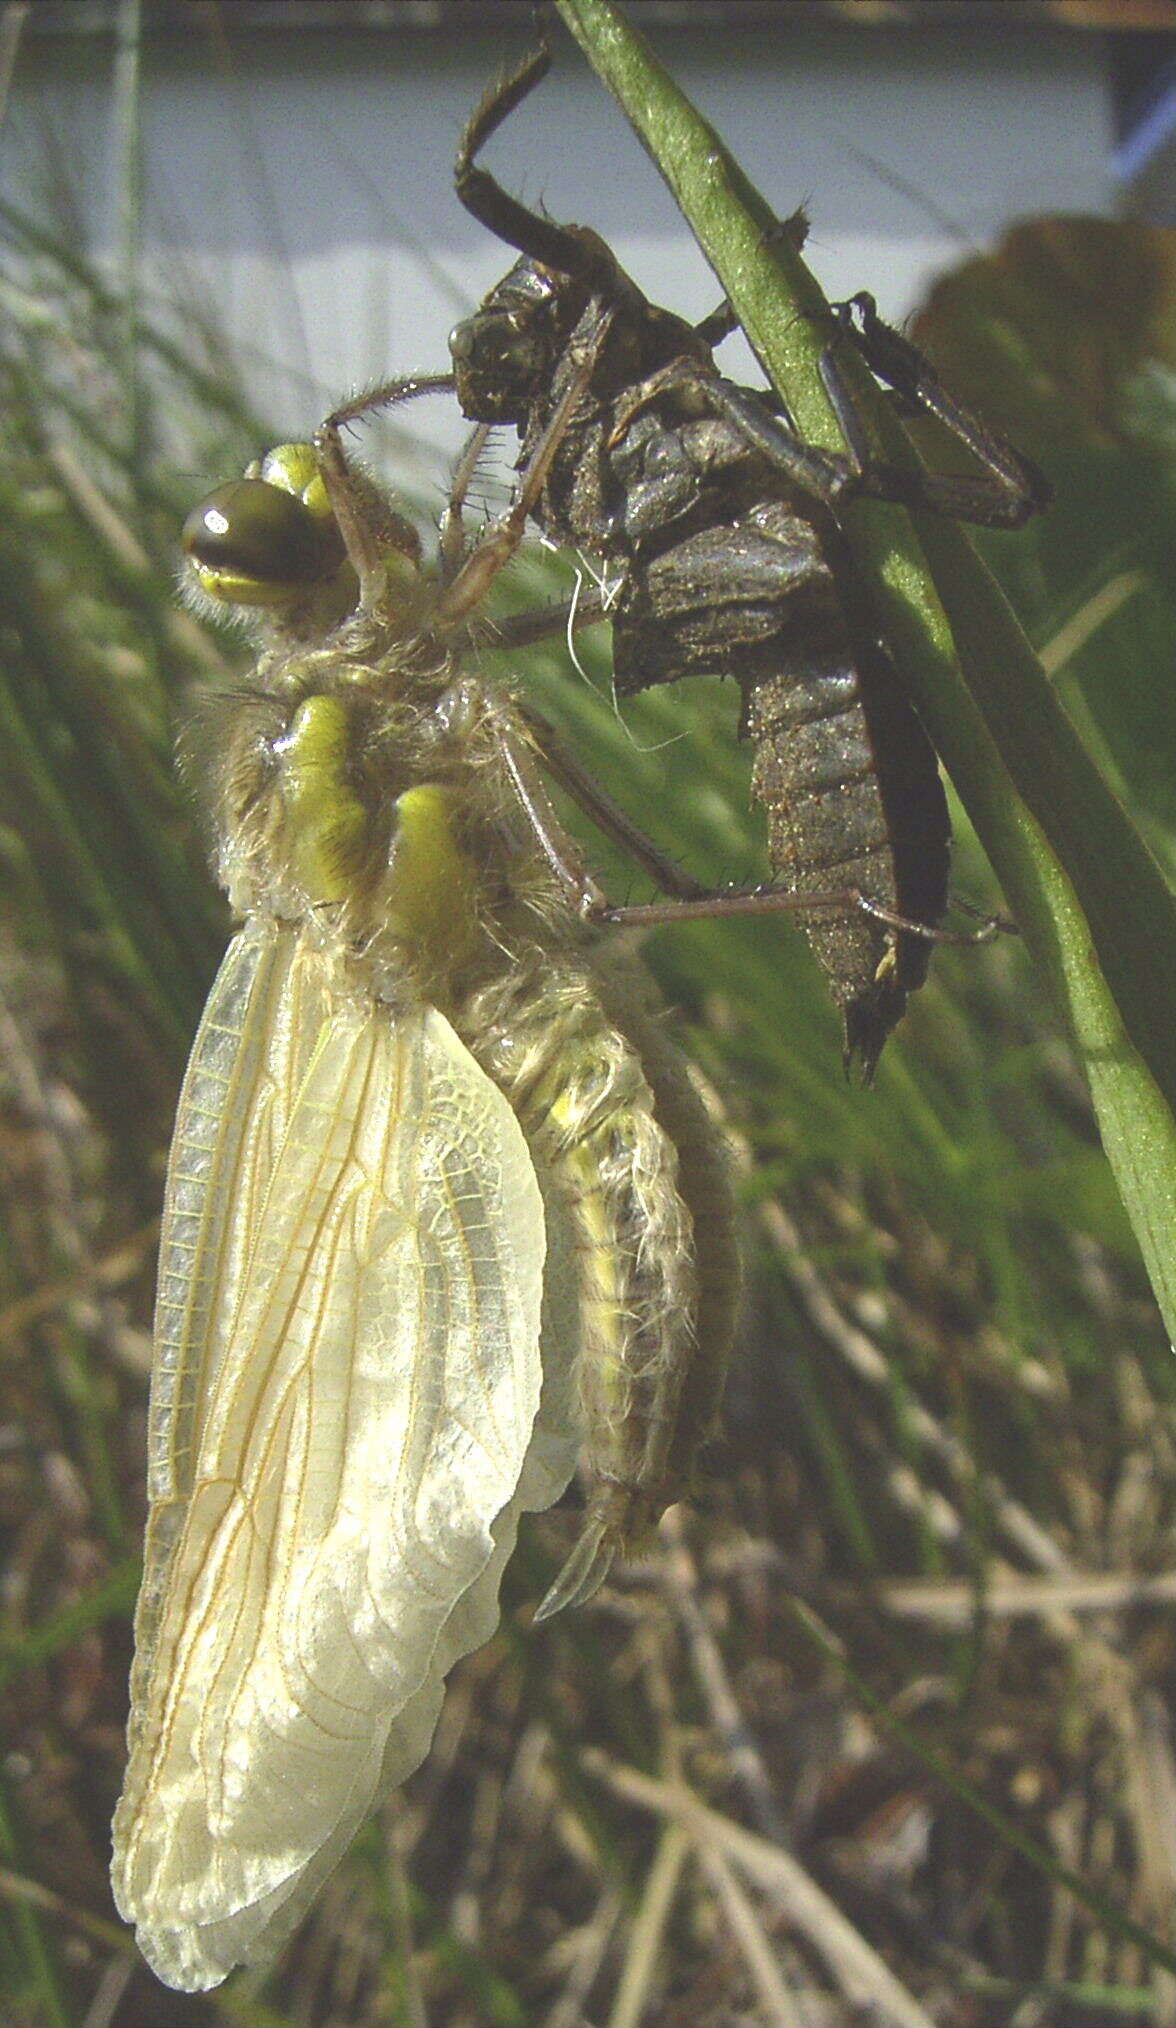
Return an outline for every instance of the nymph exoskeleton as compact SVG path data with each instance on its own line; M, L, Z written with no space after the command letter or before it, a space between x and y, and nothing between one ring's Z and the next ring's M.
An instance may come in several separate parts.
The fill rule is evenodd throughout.
M489 1635L520 1513L558 1498L582 1449L591 1481L582 1536L543 1610L582 1600L683 1487L719 1401L737 1280L725 1162L705 1110L649 1001L641 972L601 936L607 905L554 814L540 774L545 759L597 817L642 850L637 835L477 669L476 619L486 588L514 549L566 418L557 411L510 515L465 550L459 522L464 467L434 573L423 568L416 531L345 458L340 431L364 405L333 415L311 446L286 445L190 516L185 545L203 592L267 615L269 639L251 680L209 700L188 746L211 807L217 870L242 925L227 951L192 1050L171 1151L161 1247L149 1437L149 1526L136 1632L127 1780L114 1822L116 1902L162 1980L194 1991L278 1950L379 1794L413 1770L427 1749L448 1667Z
M743 691L742 729L753 746L752 794L766 810L771 867L794 897L825 897L821 909L797 913L843 1015L847 1059L858 1056L868 1078L911 990L922 983L948 898L950 828L935 752L871 619L835 517L857 495L895 499L987 525L1016 528L1049 500L1049 486L1030 463L955 402L914 346L882 323L864 294L843 307L822 370L850 452L840 457L806 445L766 396L722 378L712 348L735 324L726 304L696 327L648 301L596 233L532 213L504 191L476 160L487 139L546 73L550 56L541 48L491 90L467 127L456 161L456 191L465 208L523 256L450 339L458 398L469 419L517 426L524 470L573 378L584 386L532 511L550 540L588 553L609 576L615 690L622 696L693 673L732 676ZM958 477L901 474L874 459L837 359L841 343L854 343L901 404L934 416L979 460L980 474Z

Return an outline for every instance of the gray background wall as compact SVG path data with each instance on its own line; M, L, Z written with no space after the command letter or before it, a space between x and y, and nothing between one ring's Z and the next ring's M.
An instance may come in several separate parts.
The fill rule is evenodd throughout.
M194 32L146 42L138 94L144 154L143 271L148 289L219 324L263 411L284 434L304 432L339 394L389 373L445 366L447 329L508 265L510 256L458 207L450 182L457 134L489 78L528 38L516 17L490 33L482 9L471 33L406 28L329 35L288 26L234 38L229 53ZM871 287L888 316L902 317L935 273L1030 212L1113 208L1111 112L1103 38L1058 30L804 25L791 9L774 28L667 31L654 39L662 55L782 216L803 201L812 215L811 260L831 296ZM593 223L650 294L691 315L713 307L717 287L653 168L572 44L560 36L554 73L494 142L488 159L507 185L561 218ZM113 261L124 238L122 144L113 55L108 38L59 36L25 43L0 139L0 189L21 204L52 212L68 188L91 249ZM411 414L434 476L459 432L443 401ZM724 357L737 373L747 363L732 347Z

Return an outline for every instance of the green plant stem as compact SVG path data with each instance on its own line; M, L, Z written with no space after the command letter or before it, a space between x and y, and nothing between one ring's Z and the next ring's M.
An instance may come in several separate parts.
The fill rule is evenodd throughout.
M70 2017L52 1947L47 1939L41 1912L29 1904L17 1901L9 1914L23 1954L29 1997L35 1997L41 2010L40 2017L46 2028L70 2028ZM11 1818L5 1793L0 1789L0 1862L20 1871L20 1857L15 1827Z

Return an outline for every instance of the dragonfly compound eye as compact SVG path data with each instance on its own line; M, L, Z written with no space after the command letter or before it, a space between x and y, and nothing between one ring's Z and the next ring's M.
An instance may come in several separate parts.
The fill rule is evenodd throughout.
M249 605L276 605L334 575L344 556L344 544L334 520L317 514L302 498L264 479L246 478L223 484L194 508L184 522L182 545L204 592L219 601Z

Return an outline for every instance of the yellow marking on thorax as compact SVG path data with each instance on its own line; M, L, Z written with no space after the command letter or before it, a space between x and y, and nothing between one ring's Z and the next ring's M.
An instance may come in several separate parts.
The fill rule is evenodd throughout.
M348 900L363 866L370 822L362 801L345 776L350 732L347 710L337 698L313 695L300 702L280 746L282 757L281 795L290 827L290 846L295 874L315 903L338 903Z
M457 840L453 791L440 784L423 783L402 791L381 820L348 778L355 734L347 705L337 697L318 695L301 701L279 746L282 760L280 791L288 828L287 845L293 873L313 905L359 903L370 915L371 929L409 947L418 973L418 984L441 1005L458 970L473 954L479 935L479 884L477 868ZM387 823L390 836L387 866L381 879L373 862L373 826Z
M476 869L458 843L454 832L452 791L438 784L422 784L404 791L395 802L396 821L390 878L387 887L387 923L391 933L426 950L435 948L448 966L459 963L474 947L478 923Z

